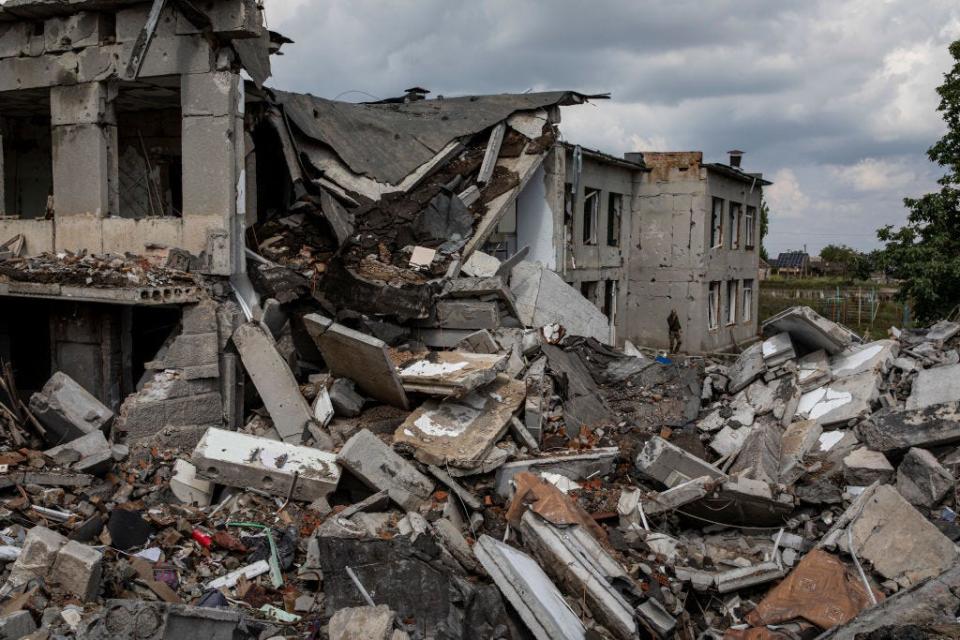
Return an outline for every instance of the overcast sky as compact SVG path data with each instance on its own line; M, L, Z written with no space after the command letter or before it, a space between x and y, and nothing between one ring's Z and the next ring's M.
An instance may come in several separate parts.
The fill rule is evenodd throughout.
M844 243L864 250L878 246L874 230L885 224L901 224L906 217L901 198L931 190L942 171L926 159L925 151L943 132L935 89L950 66L947 44L960 37L960 4L954 0L802 0L713 0L471 1L265 0L270 27L296 40L274 62L273 86L351 101L398 95L414 84L445 95L572 89L588 93L611 92L612 100L563 109L564 139L615 154L636 150L703 150L707 161L725 161L727 149L744 149L744 169L761 172L776 183L765 192L771 209L771 229L766 244L771 254L806 246L813 255L825 244Z

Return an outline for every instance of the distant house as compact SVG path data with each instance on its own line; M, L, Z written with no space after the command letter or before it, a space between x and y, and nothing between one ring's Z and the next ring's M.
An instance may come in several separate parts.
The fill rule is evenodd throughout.
M774 273L785 276L804 277L810 273L810 257L806 252L798 251L790 252L780 253L774 263L771 263L771 268Z

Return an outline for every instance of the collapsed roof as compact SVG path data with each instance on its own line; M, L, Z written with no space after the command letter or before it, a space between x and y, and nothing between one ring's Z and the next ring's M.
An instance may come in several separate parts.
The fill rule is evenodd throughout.
M264 93L262 121L272 128L280 142L293 190L289 209L323 217L336 237L337 253L325 267L323 289L335 303L355 310L425 318L432 287L454 261L464 260L484 242L538 168L558 137L559 106L579 104L608 95L589 95L571 91L460 97L402 102L348 103L268 89ZM426 269L410 269L411 250L418 246L438 252Z

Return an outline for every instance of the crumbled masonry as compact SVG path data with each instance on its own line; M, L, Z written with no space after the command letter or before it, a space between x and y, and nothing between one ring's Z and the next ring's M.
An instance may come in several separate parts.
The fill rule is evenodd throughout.
M256 335L256 349L275 352L267 359L239 357L230 366L243 367L261 392L259 402L236 400L241 424L169 425L122 445L130 413L117 425L83 393L64 395L78 383L61 373L51 402L16 405L25 418L3 425L24 443L0 453L7 470L2 588L0 627L11 637L141 638L140 617L151 619L146 637L173 638L196 626L212 637L447 638L587 638L707 637L752 638L858 629L944 621L935 610L923 615L890 605L955 581L960 536L954 494L960 427L953 419L960 397L917 408L913 400L933 380L949 380L960 336L924 341L925 330L893 331L895 338L848 345L830 357L822 357L823 342L789 336L795 351L767 359L752 346L733 358L655 360L639 349L631 356L601 343L541 327L488 329L481 354L456 345L440 350L410 341L391 346L372 335L372 318L348 328L318 313L304 317L305 336L285 354L286 319L277 339L259 323L228 320L233 302L213 299L184 316L179 336L214 327L226 351ZM372 354L331 369L322 358L325 335L347 336ZM198 398L182 377L134 394L138 403ZM571 416L570 401L589 396L599 403L595 423ZM818 391L829 406L819 413L802 399ZM823 416L848 410L855 405L855 416L838 424ZM824 329L830 322L804 311L796 315ZM858 392L827 394L853 379ZM48 434L56 430L67 441L49 448ZM343 373L360 377L363 365L373 368L363 385ZM370 396L371 385L385 385L383 399ZM315 416L320 397L327 398L323 420ZM69 403L91 407L89 420ZM29 406L51 406L49 411L26 414ZM263 375L264 367L281 368L283 375ZM817 377L803 374L816 361Z
M745 230L768 182L735 166L703 164L700 152L630 154L622 160L559 141L560 108L602 98L569 91L425 99L423 89L373 103L347 103L269 89L270 59L289 40L267 29L255 0L7 0L0 8L0 141L53 173L31 169L29 185L3 164L17 154L1 151L0 240L0 640L524 640L754 640L927 638L960 636L957 476L960 459L960 323L946 319L929 328L893 328L881 340L862 337L806 307L790 308L758 326L757 256L745 250L710 261L753 314L719 328L720 294L692 238L709 239L706 175L741 189ZM589 256L549 236L502 250L511 227L566 225L567 176L607 215L591 245L629 263L628 245L641 245L659 267L616 280L588 281ZM662 218L688 245L634 238L627 194L635 187L645 221ZM594 161L621 170L622 193L580 185L580 168ZM678 311L688 354L662 352L670 299L690 302ZM620 333L628 297L657 321L627 341ZM540 220L521 219L537 189Z

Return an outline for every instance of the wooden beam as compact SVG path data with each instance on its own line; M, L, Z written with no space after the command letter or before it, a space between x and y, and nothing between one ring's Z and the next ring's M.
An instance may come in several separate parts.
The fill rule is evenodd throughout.
M492 177L500 152L506 128L506 122L500 122L492 130L488 141L484 157L477 178L477 183L483 185L489 182Z

